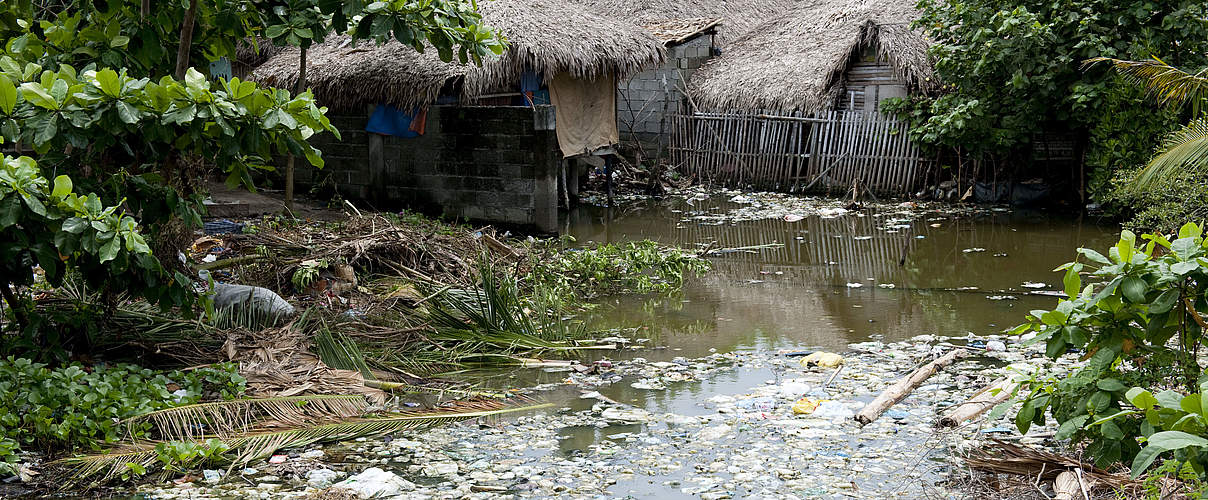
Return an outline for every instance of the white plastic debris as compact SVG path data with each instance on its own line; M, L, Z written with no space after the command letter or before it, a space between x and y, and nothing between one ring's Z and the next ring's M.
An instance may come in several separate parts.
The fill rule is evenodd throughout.
M350 490L361 498L384 497L395 496L407 491L411 491L416 488L415 484L402 478L395 474L375 467L333 485L337 488Z

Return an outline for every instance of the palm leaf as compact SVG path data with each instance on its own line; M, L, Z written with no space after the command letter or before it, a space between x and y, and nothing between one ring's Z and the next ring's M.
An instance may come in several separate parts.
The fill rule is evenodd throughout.
M306 446L311 444L347 440L362 437L373 437L400 432L421 430L466 420L550 407L551 403L537 404L526 401L508 403L495 400L477 400L451 403L438 408L384 413L372 416L349 419L341 422L310 425L285 430L262 428L224 441L235 455L234 463L243 464L269 456L278 450ZM158 457L155 449L159 442L145 442L108 453L62 459L52 463L63 468L66 473L61 483L64 490L86 481L105 482L119 475L127 469L127 463L137 463L148 469L156 465Z
M284 425L297 426L318 421L330 421L363 415L369 405L363 395L310 395L302 396L244 399L194 404L160 410L128 419L125 423L152 421L163 438L169 440L203 440L208 437L217 437L223 439L246 432L266 420L270 419Z
M1208 116L1194 120L1167 137L1160 148L1158 153L1141 172L1133 183L1132 188L1136 190L1150 189L1181 172L1188 171L1200 174L1208 169Z
M1190 104L1193 108L1193 116L1199 117L1201 110L1200 106L1208 97L1208 68L1193 74L1168 65L1159 59L1140 61L1131 61L1100 57L1086 60L1084 68L1107 62L1127 81L1144 89L1146 94L1160 105L1178 109Z

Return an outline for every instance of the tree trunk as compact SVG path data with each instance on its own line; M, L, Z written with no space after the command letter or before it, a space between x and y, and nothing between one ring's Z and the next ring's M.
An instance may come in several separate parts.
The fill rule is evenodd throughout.
M14 295L8 283L0 283L0 292L10 308L13 312L15 318L19 326L24 330L28 325L28 319L25 314L24 305Z
M150 15L151 5L151 0L141 0L140 16L140 20L144 20Z
M286 208L292 211L293 207L294 196L295 158L293 154L289 154L286 159L285 174L284 199ZM301 47L300 52L299 70L298 77L295 87L295 96L301 93L306 89L307 53L307 47Z
M189 61L193 37L193 31L195 22L197 7L197 0L191 0L188 9L182 22L180 38L178 49L175 76L177 80L183 80L189 66Z

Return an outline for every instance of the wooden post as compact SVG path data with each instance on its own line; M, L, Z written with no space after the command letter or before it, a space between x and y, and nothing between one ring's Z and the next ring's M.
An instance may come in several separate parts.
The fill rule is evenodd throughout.
M613 165L615 162L615 157L612 155L606 155L605 158L606 192L607 202L607 206L611 208L613 205L613 181L612 177L613 171Z
M964 349L954 349L947 354L919 368L908 376L899 380L880 394L877 398L862 409L854 418L858 422L862 425L866 425L874 421L889 408L906 397L932 375L954 362L965 354Z

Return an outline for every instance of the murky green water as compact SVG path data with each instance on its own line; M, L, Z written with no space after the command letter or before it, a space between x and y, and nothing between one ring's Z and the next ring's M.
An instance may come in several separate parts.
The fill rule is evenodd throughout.
M683 220L697 214L723 212L736 206L716 197L689 205L682 201L654 202L624 211L599 208L582 208L570 216L566 226L579 243L616 242L647 238L688 247L736 248L780 243L782 247L727 253L710 258L715 270L702 277L688 280L681 296L666 298L615 298L593 313L594 325L636 328L678 356L695 357L717 350L805 346L841 349L849 343L878 338L891 341L929 333L953 335L994 333L1021 322L1027 310L1052 306L1054 298L1036 293L1061 289L1060 275L1051 269L1072 259L1078 245L1102 249L1116 240L1118 229L1051 213L1014 213L1001 210L955 216L936 211L911 221L870 211L852 212L836 218L809 217L793 223L778 219L706 225Z

